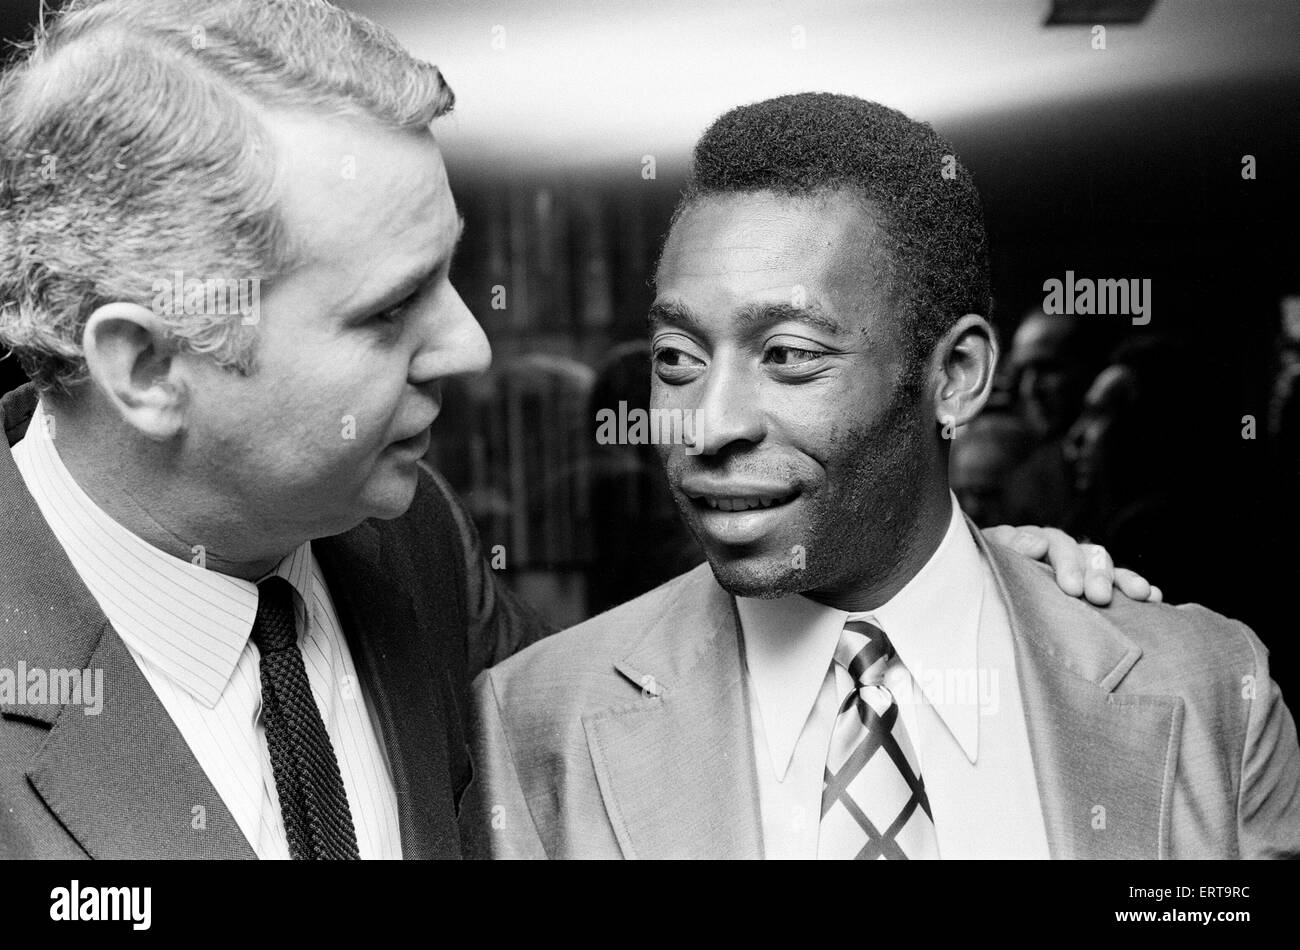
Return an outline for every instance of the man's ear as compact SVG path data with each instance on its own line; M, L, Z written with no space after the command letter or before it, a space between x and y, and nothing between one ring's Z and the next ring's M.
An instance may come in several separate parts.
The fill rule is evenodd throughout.
M182 431L187 390L179 375L180 365L175 358L175 346L162 319L143 306L125 302L115 302L98 307L90 316L83 330L82 347L91 380L103 396L124 421L147 438L156 441L167 441Z
M945 436L951 438L957 427L969 423L981 410L991 395L998 356L998 347L993 329L983 317L968 313L959 319L940 341L934 352L933 369L935 418L944 430Z

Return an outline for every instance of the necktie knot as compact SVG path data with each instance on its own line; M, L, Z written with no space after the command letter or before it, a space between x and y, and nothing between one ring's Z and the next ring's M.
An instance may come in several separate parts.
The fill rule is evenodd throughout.
M260 582L257 612L252 631L252 640L263 655L284 651L297 646L297 639L292 586L285 578L274 576Z
M883 630L867 622L855 620L846 622L835 652L835 664L848 672L855 687L845 696L835 722L824 774L818 857L853 857L859 859L905 859L937 856L937 842L928 799L917 758L893 695L884 684L884 674L895 652Z
M835 662L849 672L857 688L882 685L885 671L895 652L885 633L879 628L865 621L849 621L845 625L835 652Z

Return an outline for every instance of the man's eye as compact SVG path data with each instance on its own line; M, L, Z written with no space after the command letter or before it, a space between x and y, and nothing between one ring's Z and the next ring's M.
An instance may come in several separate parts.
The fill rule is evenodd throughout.
M386 323L395 322L402 319L411 301L407 300L374 315L370 318L375 322Z
M682 350L670 347L662 347L654 351L653 357L656 363L662 366L703 366L702 361Z
M389 328L393 328L402 322L420 294L418 292L411 295L394 305L369 317L368 322L373 325Z
M653 350L652 359L656 375L666 383L685 383L696 377L705 364L703 360L676 347L662 346Z
M782 345L768 347L764 355L764 361L779 365L796 365L810 362L825 356L825 351Z

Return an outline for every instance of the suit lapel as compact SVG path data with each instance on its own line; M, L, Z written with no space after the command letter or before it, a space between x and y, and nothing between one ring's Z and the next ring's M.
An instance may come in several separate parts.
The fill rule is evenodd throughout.
M82 668L103 671L103 708L99 715L86 715L84 707L69 704L55 712L50 736L28 772L29 782L80 845L94 859L253 859L256 855L119 637L105 622L97 645Z
M1022 557L987 545L972 525L976 540L991 567L1010 618L1029 743L1052 858L1168 858L1171 801L1184 704L1174 696L1116 694L1116 688L1142 654L1140 648L1096 610L1061 593L1050 576ZM618 670L629 682L629 702L583 717L601 795L621 848L628 858L761 857L762 846L741 640L733 602L702 566L671 611L656 621Z
M624 856L639 858L761 858L762 852L758 798L739 625L733 602L705 566L697 570L672 611L658 618L634 651L616 668L629 682L628 703L584 717L584 725L601 793Z
M449 753L444 718L455 714L447 699L448 685L439 680L430 653L423 648L440 636L436 630L419 630L410 594L399 584L395 568L385 558L377 529L368 522L346 534L313 543L367 698L377 714L397 796L404 859L458 856L460 847L448 767ZM431 618L430 625L442 620Z
M1116 694L1115 689L1142 654L1139 647L1095 609L1060 593L1051 577L1027 559L986 543L976 529L974 535L991 566L1010 617L1021 697L1051 856L1055 858L1151 859L1168 857L1170 806L1183 713L1182 700L1173 696Z
M36 722L51 728L46 741L25 770L29 783L77 842L93 858L180 858L255 857L246 840L175 726L44 521L7 450L0 453L0 521L6 531L0 551L0 603L7 622L0 625L0 666L15 667L20 661L29 670L83 670L103 673L102 710L89 716L85 705L0 705L0 715ZM16 440L36 401L11 394L4 402L6 431Z

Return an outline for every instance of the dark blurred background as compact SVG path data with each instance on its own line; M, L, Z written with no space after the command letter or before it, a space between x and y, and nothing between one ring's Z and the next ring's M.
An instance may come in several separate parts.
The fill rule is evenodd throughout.
M953 485L976 521L1051 524L1107 545L1119 562L1144 572L1174 602L1195 601L1248 622L1271 647L1277 679L1300 689L1290 591L1300 578L1300 240L1295 222L1300 205L1300 5L1293 0L1091 0L772 2L587 0L452 2L352 0L343 4L388 25L417 55L439 64L458 95L455 114L436 125L467 227L453 279L494 343L494 367L489 376L449 391L431 455L470 503L489 550L498 545L509 578L558 623L574 622L671 577L701 559L681 529L649 447L595 445L595 410L646 404L649 372L644 332L649 277L697 135L727 107L787 92L827 89L876 99L932 123L953 142L983 194L993 256L995 320L1005 350L999 392L985 417L957 435ZM1076 277L1151 279L1151 321L1138 327L1122 316L1049 317L1040 313L1044 280ZM36 18L37 3L3 0L0 36L21 39ZM4 389L23 381L11 359L0 362ZM1105 49L1096 48L1096 25L1105 26Z

